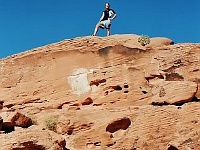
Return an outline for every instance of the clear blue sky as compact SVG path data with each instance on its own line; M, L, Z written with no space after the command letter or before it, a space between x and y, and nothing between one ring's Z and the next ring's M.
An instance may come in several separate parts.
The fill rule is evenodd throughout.
M92 35L95 25L99 19L104 9L105 0L0 0L0 58L1 58L27 50L66 39L68 39L83 36ZM151 37L167 37L173 40L177 43L187 42L198 43L200 42L200 0L122 0L109 0L111 6L116 12L118 16L112 23L111 34L124 34L128 33L141 35L142 34L148 35ZM97 36L106 36L106 31L104 30L100 30Z

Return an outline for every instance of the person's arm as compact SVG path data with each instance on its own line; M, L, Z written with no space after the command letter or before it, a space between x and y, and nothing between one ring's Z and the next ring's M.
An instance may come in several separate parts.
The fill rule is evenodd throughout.
M116 18L117 16L116 12L112 9L110 10L111 12L110 20L112 20Z
M99 22L103 20L104 16L104 12L103 12L101 17L99 21Z
M116 12L111 19L110 17L110 20L112 20L116 18L117 16Z

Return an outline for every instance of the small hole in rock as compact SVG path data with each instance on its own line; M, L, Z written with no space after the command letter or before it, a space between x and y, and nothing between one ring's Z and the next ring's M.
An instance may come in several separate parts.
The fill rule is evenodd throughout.
M144 94L147 94L149 92L142 90L143 95Z
M67 132L68 135L72 135L73 131L73 129L69 129Z
M174 147L176 146L170 145L167 150L178 150L178 148Z
M118 85L116 86L110 86L110 89L114 89L114 90L118 91L122 90L122 87Z
M100 143L102 142L94 142L94 145L97 146L101 146Z
M128 88L130 87L126 84L125 83L124 88Z

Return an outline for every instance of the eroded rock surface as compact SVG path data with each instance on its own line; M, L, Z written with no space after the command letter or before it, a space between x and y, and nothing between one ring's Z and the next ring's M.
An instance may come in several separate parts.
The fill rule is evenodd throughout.
M17 150L21 149L34 150L47 150L45 149L52 150L65 150L66 143L64 138L63 138L55 133L54 133L51 131L42 130L41 128L33 126L33 127L27 129L23 129L7 134L0 134L1 142L1 149L4 150Z
M200 105L199 101L200 97L200 45L187 43L180 44L176 44L171 40L167 38L151 38L150 45L142 46L138 41L139 35L115 35L107 37L93 37L91 36L66 40L51 44L8 57L0 60L0 97L4 102L4 106L0 105L0 115L3 119L3 124L9 122L16 130L10 130L9 134L0 134L0 141L1 145L4 150L17 149L23 148L28 149L60 149L85 150L94 149L123 150L138 149L151 150L170 149L174 147L178 149L200 149L199 143L200 125ZM4 114L8 113L13 114L11 119L4 119ZM30 119L34 125L29 124Z
M174 82L166 81L161 81L161 82L154 84L152 88L152 95L153 93L152 100L152 104L155 105L159 105L172 104L176 105L186 103L192 101L198 89L198 85L194 82L188 81L172 81Z

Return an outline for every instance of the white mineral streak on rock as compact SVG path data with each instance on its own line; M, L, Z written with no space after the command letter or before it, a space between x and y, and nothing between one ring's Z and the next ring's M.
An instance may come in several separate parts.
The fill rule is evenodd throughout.
M69 76L68 79L68 83L70 84L72 91L73 95L74 94L80 95L90 91L91 89L89 85L87 77L88 71L87 69L81 68L77 68L79 69L75 69L73 72L73 75Z

